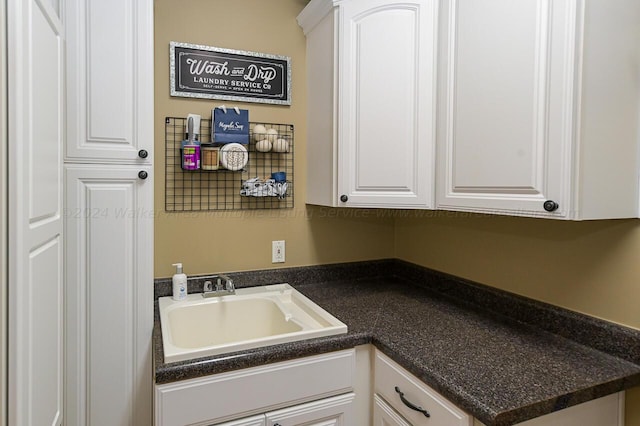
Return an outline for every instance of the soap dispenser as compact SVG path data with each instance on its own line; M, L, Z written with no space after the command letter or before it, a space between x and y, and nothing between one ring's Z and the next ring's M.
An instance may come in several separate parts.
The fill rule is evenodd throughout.
M172 265L176 267L176 274L174 274L172 280L173 300L177 301L184 300L187 295L187 276L183 272L183 267L182 263L177 263Z

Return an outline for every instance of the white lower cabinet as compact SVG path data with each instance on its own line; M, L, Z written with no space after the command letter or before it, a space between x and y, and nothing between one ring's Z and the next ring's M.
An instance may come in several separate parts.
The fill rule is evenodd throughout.
M472 426L473 418L436 392L382 353L376 349L374 365L374 390L377 401L379 418L377 418L374 410L374 421L376 426L383 425L420 425L427 421L430 426ZM393 414L401 416L405 423L401 423L394 419ZM383 405L380 399L386 401L390 406ZM386 416L380 416L382 411Z
M369 345L364 345L357 348L176 382L155 385L155 426L367 426L485 426L445 398L381 352ZM624 391L565 409L518 424L519 426L624 426ZM362 379L363 374L373 378L371 382Z
M356 377L356 349L341 351L272 364L155 386L155 426L209 425L214 424L251 426L256 425L287 426L300 424L311 425L351 425L351 407L355 398L353 393ZM263 415L265 423L260 423Z
M416 426L426 424L430 426L485 426L480 422L464 412L378 350L375 350L373 412L374 426ZM519 426L624 426L624 392L619 392L517 424ZM430 415L427 419L425 412ZM412 404L414 408L408 408Z

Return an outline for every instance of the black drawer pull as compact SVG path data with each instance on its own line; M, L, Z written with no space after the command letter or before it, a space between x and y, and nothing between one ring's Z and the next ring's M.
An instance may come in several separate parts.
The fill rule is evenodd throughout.
M404 393L400 391L399 387L395 386L395 390L399 395L401 400L407 407L411 409L422 413L425 417L429 418L430 416L429 412L421 407L414 404L409 401L404 397Z

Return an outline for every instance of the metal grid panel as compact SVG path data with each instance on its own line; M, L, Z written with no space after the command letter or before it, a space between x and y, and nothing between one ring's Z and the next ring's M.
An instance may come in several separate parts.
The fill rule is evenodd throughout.
M287 124L264 123L250 122L250 141L247 147L248 161L244 169L239 171L230 171L221 167L219 170L197 170L189 171L181 169L181 141L186 139L186 118L167 117L165 121L166 160L165 177L165 211L243 210L256 209L285 209L294 207L294 126ZM239 194L246 179L257 178L265 180L271 177L271 172L286 172L287 188L286 195L282 198L274 196L261 197L245 196ZM288 152L257 152L252 128L258 123L278 131L278 137L288 141ZM211 140L210 135L211 120L201 119L200 143L207 143Z

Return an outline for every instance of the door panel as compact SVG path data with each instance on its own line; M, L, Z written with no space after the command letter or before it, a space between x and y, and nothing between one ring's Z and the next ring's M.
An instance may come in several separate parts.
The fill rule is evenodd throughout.
M441 108L444 118L440 125L438 164L442 165L439 174L438 207L443 209L488 211L515 214L566 216L570 209L569 198L572 158L574 97L573 93L574 63L577 35L577 0L524 0L516 3L508 0L450 0L447 4L443 49L447 52L442 70L443 80ZM556 212L548 213L542 208L545 200L554 200L561 206Z
M12 425L60 425L63 421L63 325L62 321L63 285L62 153L64 142L64 28L51 2L32 0L11 0L7 3L8 19L8 44L9 214L9 348L8 423Z
M62 277L63 251L60 235L55 237L32 250L29 255L29 267L31 275L26 292L31 295L32 304L29 308L29 316L32 320L29 332L32 350L37 356L33 361L30 369L34 375L30 380L33 386L31 394L30 407L30 412L33 417L32 424L37 425L54 425L61 421L60 414L60 408L62 404L62 395L60 391L62 384L62 347L60 330L62 326L62 281L51 277Z
M153 324L153 281L151 263L153 240L153 215L146 208L152 204L152 179L141 180L137 174L142 169L151 175L151 170L128 166L86 165L66 165L66 217L68 266L66 295L67 369L67 425L83 426L108 424L115 426L151 425L151 336Z
M453 152L453 187L462 190L467 187L469 191L503 187L505 182L509 182L511 188L520 188L522 192L538 193L540 166L544 159L539 157L540 151L535 147L545 140L538 140L538 101L544 101L544 79L539 78L541 70L536 69L538 47L536 42L537 30L537 0L520 0L517 5L508 0L468 1L458 2L455 87L455 148ZM503 34L518 35L508 37Z
M401 1L361 0L341 4L342 24L340 62L340 119L339 194L348 196L347 206L371 206L426 207L431 205L433 176L435 74L434 70L437 8L434 1Z
M152 1L110 0L68 0L64 6L69 20L68 25L69 42L67 55L68 77L69 116L75 118L68 123L68 143L66 153L66 161L124 161L139 164L152 164L152 139L144 132L153 126L146 111L152 111L153 87L153 65L151 40L153 29ZM140 149L148 150L149 155L145 160L137 156Z

